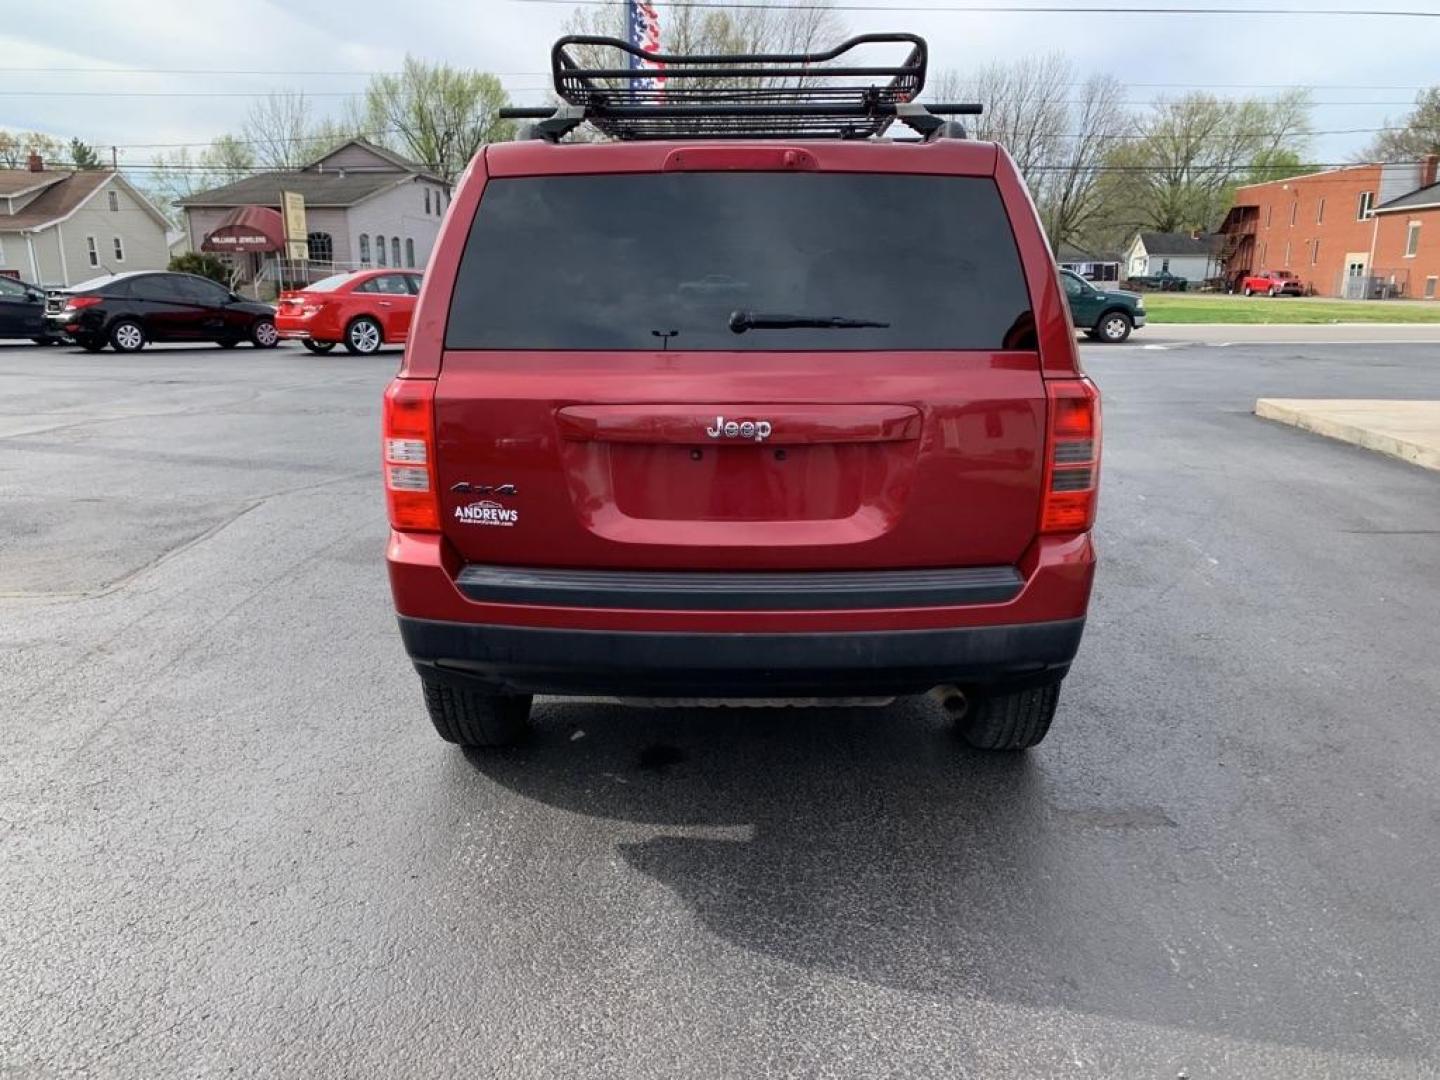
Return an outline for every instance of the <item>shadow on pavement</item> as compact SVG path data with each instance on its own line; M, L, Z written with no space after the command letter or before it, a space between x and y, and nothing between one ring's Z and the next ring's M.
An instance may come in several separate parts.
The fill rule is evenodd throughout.
M981 754L962 747L928 699L910 699L886 709L788 710L636 710L597 704L541 704L536 738L516 751L468 755L474 771L522 796L578 814L655 825L662 835L617 847L628 864L681 896L708 930L740 946L789 964L944 999L978 997L1043 1009L1057 1007L1226 1036L1372 1053L1415 1054L1430 1037L1399 1020L1337 970L1346 961L1308 937L1289 941L1269 912L1298 902L1264 872L1237 883L1209 858L1222 838L1189 836L1159 807L1090 805L1059 766L1077 747L1059 732L1037 753L1014 756Z

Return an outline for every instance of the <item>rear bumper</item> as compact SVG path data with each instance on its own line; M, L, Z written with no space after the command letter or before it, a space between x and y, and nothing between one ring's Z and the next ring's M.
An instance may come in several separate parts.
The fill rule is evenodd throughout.
M447 623L400 617L401 635L414 664L429 677L481 684L491 689L515 693L594 694L675 697L785 697L882 696L921 693L940 685L982 686L1015 685L1063 677L1079 647L1084 618L1045 623L912 631L799 634L740 634L601 631Z
M687 696L848 696L920 692L945 683L977 685L1063 676L1079 645L1093 576L1094 553L1089 534L1038 538L1013 568L857 574L772 574L768 589L748 574L638 574L649 582L630 581L625 574L467 567L439 535L392 533L386 560L405 645L418 667L518 692ZM726 577L739 589L728 593L713 586Z

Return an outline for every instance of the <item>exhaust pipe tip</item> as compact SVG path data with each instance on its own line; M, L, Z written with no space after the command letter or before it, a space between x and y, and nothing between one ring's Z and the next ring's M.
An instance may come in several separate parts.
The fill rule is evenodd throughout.
M934 687L930 692L930 696L940 704L954 720L961 720L968 711L969 705L968 700L963 692L954 684Z

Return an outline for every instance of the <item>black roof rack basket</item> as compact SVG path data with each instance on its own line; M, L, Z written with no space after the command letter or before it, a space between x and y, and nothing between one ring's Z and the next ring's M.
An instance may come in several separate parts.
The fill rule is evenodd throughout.
M875 33L856 36L827 51L812 53L731 55L683 55L647 53L618 38L573 34L559 39L551 49L555 91L567 105L556 108L506 108L502 117L540 120L536 134L556 140L587 119L604 134L623 140L682 138L863 138L881 135L897 117L928 137L942 127L941 115L979 114L979 105L916 105L925 80L928 51L924 39L909 33ZM880 66L846 62L845 56L862 47L877 45L910 46L898 63ZM614 55L612 66L585 65L581 59Z

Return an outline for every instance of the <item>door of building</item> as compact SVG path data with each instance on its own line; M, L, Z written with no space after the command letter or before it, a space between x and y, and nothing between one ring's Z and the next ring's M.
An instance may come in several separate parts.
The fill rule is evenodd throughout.
M1366 299L1368 292L1368 252L1348 253L1345 257L1345 275L1341 287L1341 295L1347 299Z

